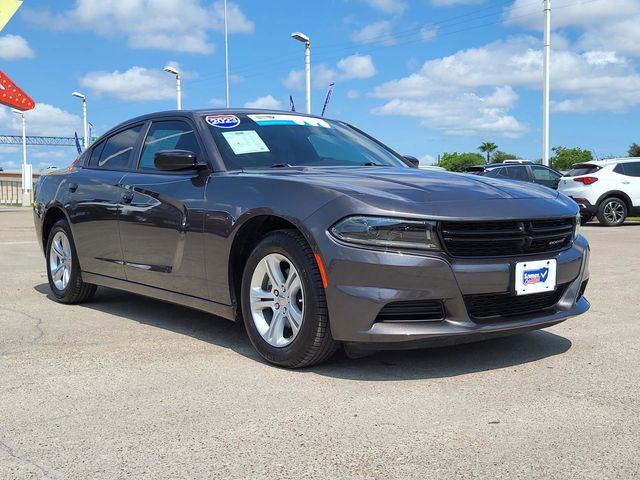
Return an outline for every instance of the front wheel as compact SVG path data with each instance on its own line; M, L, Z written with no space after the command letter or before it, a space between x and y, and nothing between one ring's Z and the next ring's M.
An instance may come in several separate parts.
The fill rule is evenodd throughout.
M325 295L321 276L313 252L302 235L293 230L282 230L268 234L254 249L247 261L242 278L241 300L244 323L253 346L264 359L277 365L293 368L308 366L325 361L335 352L337 346L331 335Z
M97 287L82 280L80 267L70 228L66 220L60 220L54 224L49 234L47 243L46 256L47 273L50 287L53 294L59 302L70 304L80 303L89 300L95 293Z
M598 209L597 216L599 223L605 226L618 226L624 223L627 216L627 207L624 201L616 197L612 197L604 200L600 205Z

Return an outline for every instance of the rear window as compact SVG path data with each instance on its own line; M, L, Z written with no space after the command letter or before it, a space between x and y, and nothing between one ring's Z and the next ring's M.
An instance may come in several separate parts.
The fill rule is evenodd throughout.
M573 167L569 172L565 175L571 177L577 176L588 175L597 172L601 167L596 165L588 164L578 164Z

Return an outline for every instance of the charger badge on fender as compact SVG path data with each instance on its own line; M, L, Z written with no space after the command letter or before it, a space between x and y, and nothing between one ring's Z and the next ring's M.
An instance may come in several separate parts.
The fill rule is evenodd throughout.
M208 124L215 127L220 128L234 128L240 124L240 120L237 116L233 115L208 115L205 119Z

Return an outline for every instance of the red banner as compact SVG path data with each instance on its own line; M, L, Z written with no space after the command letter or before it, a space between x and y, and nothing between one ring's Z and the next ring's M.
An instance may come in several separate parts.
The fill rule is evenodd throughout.
M0 70L0 104L22 111L32 110L35 106L35 102L21 89L5 74Z

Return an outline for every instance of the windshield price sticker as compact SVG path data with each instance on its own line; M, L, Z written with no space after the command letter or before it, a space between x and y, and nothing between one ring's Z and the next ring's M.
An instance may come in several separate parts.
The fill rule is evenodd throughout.
M223 132L221 133L233 151L234 154L238 155L256 153L262 153L270 151L256 131L250 130L245 131Z
M248 115L249 118L261 126L282 125L294 125L316 127L327 128L331 128L329 123L322 119L297 115L277 114L256 114L254 115Z

